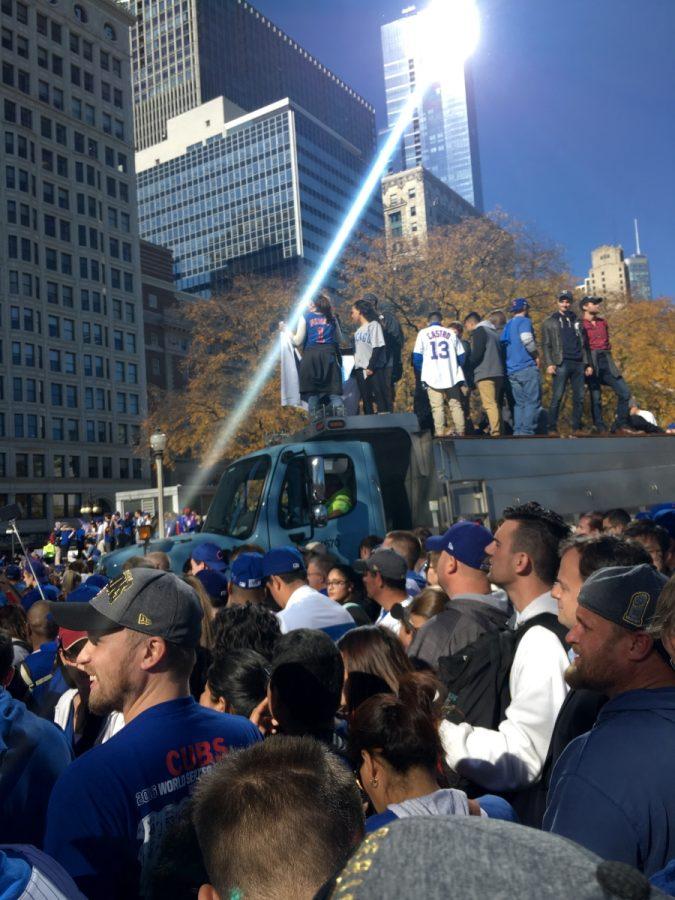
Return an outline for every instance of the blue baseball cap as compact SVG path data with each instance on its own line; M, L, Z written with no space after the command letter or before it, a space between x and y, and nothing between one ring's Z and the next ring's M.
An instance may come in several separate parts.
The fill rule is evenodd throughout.
M240 554L234 561L231 566L230 577L230 581L243 589L253 589L261 586L263 579L263 555L258 553L253 552Z
M100 589L104 588L108 584L109 580L107 576L100 574L96 573L89 576L86 580L86 585Z
M671 540L675 540L675 509L662 509L662 510L653 515L653 521L658 525L664 528L669 534Z
M11 564L6 567L5 572L6 577L12 579L19 580L21 577L21 570L19 566L14 564Z
M192 551L191 554L192 561L204 563L210 569L219 572L225 572L228 567L225 551L214 543L208 542L198 544Z
M86 582L81 584L67 595L66 602L78 602L87 603L97 595L101 589L95 585L89 585L89 580Z
M524 310L529 309L529 302L524 298L518 298L513 300L510 308L510 312L514 313L521 312Z
M494 539L492 533L486 528L480 524L468 522L460 522L450 527L442 536L432 536L425 541L425 550L433 552L446 552L462 563L474 569L480 569L484 561L486 548Z
M305 565L302 557L299 551L291 547L283 547L268 551L264 556L262 563L263 577L266 578L272 575L287 574L295 572L303 576L305 575Z

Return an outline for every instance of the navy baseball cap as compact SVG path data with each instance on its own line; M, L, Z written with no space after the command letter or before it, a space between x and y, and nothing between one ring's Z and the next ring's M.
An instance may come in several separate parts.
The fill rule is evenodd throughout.
M513 300L510 308L510 312L514 313L521 312L524 310L529 309L529 304L527 300L523 298L518 298Z
M262 562L262 573L264 578L274 575L287 574L296 572L304 577L305 573L305 564L299 551L291 547L283 547L268 551L264 556Z
M44 563L40 560L32 556L24 561L23 570L28 573L32 573L38 581L44 581L47 577L48 571Z
M578 598L579 605L616 624L623 628L634 631L645 630L650 626L655 615L658 599L667 579L647 563L634 566L617 566L602 568L591 574L582 586Z
M573 299L573 295L571 291L565 290L560 293L558 299L559 301L566 300L572 303Z
M459 522L448 529L443 535L429 537L425 543L425 550L432 552L446 552L462 563L474 569L480 569L484 561L486 548L494 539L492 533L482 525L470 522Z
M251 552L253 553L242 553L235 559L231 566L230 577L230 581L243 589L254 589L262 586L263 576L263 560L264 558L262 554Z
M222 573L210 569L206 569L197 573L195 577L199 580L209 597L214 607L220 607L227 604L228 596L228 581L226 576Z
M193 587L174 573L139 567L124 572L115 578L88 603L50 602L50 612L58 625L71 630L103 633L125 628L145 634L157 636L181 646L196 647L200 642L203 613L199 598Z
M214 543L209 542L205 542L197 545L191 552L191 556L192 560L206 564L207 567L215 571L220 572L226 571L228 567L225 551Z
M11 564L6 567L5 572L6 577L17 580L21 578L21 570L19 566L14 564Z

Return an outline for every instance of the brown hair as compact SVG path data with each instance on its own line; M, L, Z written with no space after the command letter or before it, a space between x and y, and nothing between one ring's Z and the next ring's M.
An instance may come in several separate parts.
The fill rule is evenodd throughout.
M338 642L338 647L343 657L347 674L358 672L378 677L389 686L392 691L397 691L399 682L403 676L412 672L412 666L397 636L391 630L374 626L361 626L346 633Z
M448 595L439 586L428 586L422 590L419 594L414 597L412 602L406 610L408 618L412 615L416 615L421 616L427 619L431 619L444 609L449 601Z
M203 612L202 624L201 629L200 645L210 650L215 646L215 631L213 619L214 608L210 598L200 580L194 576L188 575L184 575L183 580L189 584L195 591L198 595Z

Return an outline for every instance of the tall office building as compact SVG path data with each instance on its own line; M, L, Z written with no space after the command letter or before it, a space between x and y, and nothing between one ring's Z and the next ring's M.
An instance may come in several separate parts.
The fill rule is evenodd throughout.
M439 227L459 224L464 219L478 216L476 209L454 191L422 167L422 166L385 176L381 182L387 248L389 253L419 253L424 246L428 233Z
M129 8L138 21L132 33L132 47L136 120L136 146L139 151L167 138L167 120L222 95L246 113L288 97L348 141L367 161L373 154L375 146L374 109L353 90L245 0L129 0Z
M288 98L231 120L232 109L221 96L168 121L166 140L136 153L140 233L145 240L168 247L173 253L176 288L205 296L227 283L231 276L243 272L293 272L300 265L317 266L361 183L363 158L357 149ZM372 232L382 228L381 208L377 197L364 214L361 227Z
M56 519L78 516L82 504L113 508L115 492L149 476L147 462L133 455L145 409L145 374L133 146L133 122L129 46L130 15L113 0L84 0L80 3L3 0L0 6L2 69L0 124L3 150L0 189L0 504L17 501L23 507L26 531L42 532Z
M604 245L592 250L592 265L588 276L585 280L585 287L586 293L597 296L611 295L618 298L630 299L630 285L627 265L624 256L624 252L622 246Z
M630 282L630 291L632 299L637 300L651 300L652 296L651 275L648 257L641 252L637 218L634 221L636 245L636 250L635 254L626 258L626 264L628 269Z
M454 70L450 59L443 80L432 84L406 132L397 155L392 161L390 172L414 168L421 165L479 210L483 210L483 202L475 109L470 63L458 63ZM425 68L430 63L425 57L418 12L414 6L403 9L402 17L381 27L388 128L392 128L409 96L419 82L427 79Z

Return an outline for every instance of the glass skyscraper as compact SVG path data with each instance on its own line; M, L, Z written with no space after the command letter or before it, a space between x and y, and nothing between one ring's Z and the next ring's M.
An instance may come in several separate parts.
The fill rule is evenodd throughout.
M470 65L459 63L453 73L451 61L443 80L431 85L405 134L397 156L392 161L390 171L395 172L421 165L482 212L483 204L475 111ZM425 80L425 58L419 35L419 18L415 7L408 7L400 18L383 26L381 30L388 128L393 127L403 106L419 80Z
M224 98L217 98L168 122L167 140L136 154L140 234L147 240L170 248L174 257L174 273L177 289L205 295L217 289L233 275L245 271L267 272L318 264L358 189L361 180L362 162L359 152L288 98L228 122ZM376 200L365 215L361 226L374 231L382 227L381 214Z
M138 18L131 39L137 150L166 139L166 124L169 119L222 95L245 112L249 112L288 97L348 141L361 155L365 164L375 151L375 123L373 107L268 19L244 0L129 0L130 11Z
M627 257L625 261L628 269L631 299L635 300L652 300L652 291L650 269L649 262L647 256L641 253L636 253L635 255Z

